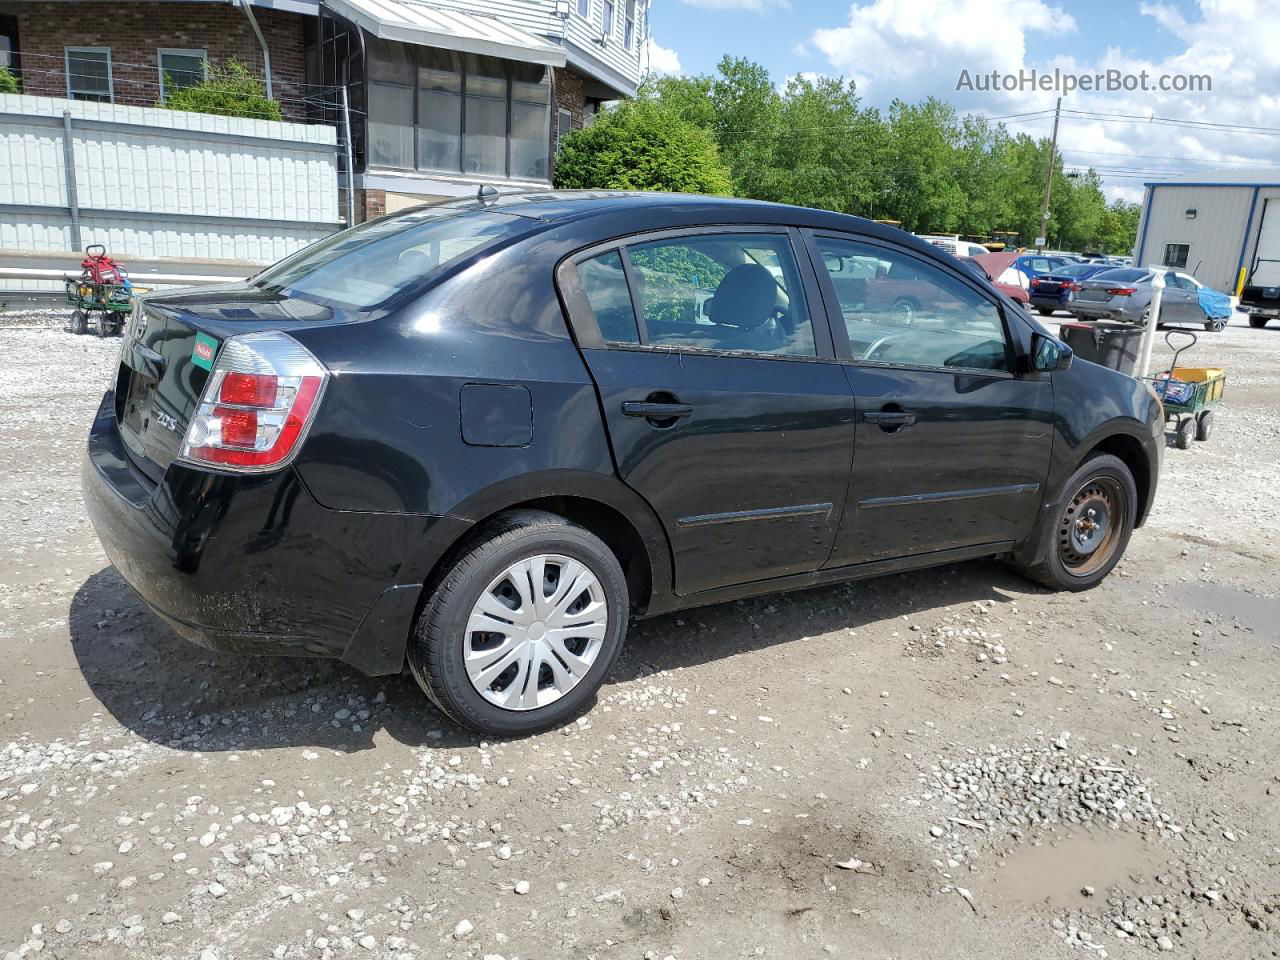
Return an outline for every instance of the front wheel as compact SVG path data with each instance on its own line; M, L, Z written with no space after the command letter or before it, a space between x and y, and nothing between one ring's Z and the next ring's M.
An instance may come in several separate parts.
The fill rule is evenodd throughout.
M1052 589L1078 591L1091 588L1104 579L1122 557L1132 532L1137 513L1137 492L1133 476L1124 462L1112 455L1100 454L1081 464L1064 487L1069 497L1056 514L1045 514L1040 523L1053 525L1051 530L1042 530L1049 538L1048 554L1041 563L1024 566L1022 571L1030 578Z
M1222 318L1214 318L1205 321L1205 329L1210 332L1220 332L1224 330L1227 324L1226 320Z
M505 516L434 584L409 642L408 663L420 687L441 710L457 722L479 732L499 736L527 735L560 725L573 718L594 695L621 650L630 610L626 578L616 557L597 536L557 515L526 509Z

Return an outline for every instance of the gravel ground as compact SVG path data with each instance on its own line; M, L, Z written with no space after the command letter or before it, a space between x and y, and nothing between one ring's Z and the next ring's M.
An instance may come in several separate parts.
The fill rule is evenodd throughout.
M404 677L367 679L335 663L220 657L183 643L145 609L106 563L80 506L77 466L88 420L113 370L118 343L62 333L63 313L33 311L0 320L0 903L0 956L87 958L449 958L995 957L1110 956L1260 957L1280 954L1280 628L1276 569L1280 559L1280 329L1250 330L1240 322L1203 340L1196 360L1226 366L1231 379L1211 442L1168 452L1155 513L1114 575L1088 595L1048 594L990 561L688 612L639 624L592 714L567 729L517 742L484 742L451 728Z

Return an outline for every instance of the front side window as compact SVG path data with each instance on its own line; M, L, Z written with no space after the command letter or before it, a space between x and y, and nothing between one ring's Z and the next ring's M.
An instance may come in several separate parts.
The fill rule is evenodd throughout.
M816 356L813 331L788 238L779 234L734 234L702 235L630 245L627 249L647 343L656 346L799 356Z
M162 101L175 91L202 83L206 77L207 57L204 49L160 49L157 54L161 94Z
M113 99L113 90L110 48L67 47L65 51L65 65L68 99L83 100L111 103Z
M896 365L1004 371L1010 370L1003 323L998 307L960 280L941 269L890 248L830 237L820 237L817 241L845 323L853 360Z
M1171 243L1166 244L1163 265L1177 269L1186 268L1189 252L1189 244Z

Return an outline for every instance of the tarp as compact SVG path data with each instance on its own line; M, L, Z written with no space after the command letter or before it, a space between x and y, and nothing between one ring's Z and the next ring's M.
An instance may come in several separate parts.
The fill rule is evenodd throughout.
M1199 304L1206 317L1212 319L1230 317L1232 312L1230 299L1227 295L1206 286L1199 288L1198 293Z

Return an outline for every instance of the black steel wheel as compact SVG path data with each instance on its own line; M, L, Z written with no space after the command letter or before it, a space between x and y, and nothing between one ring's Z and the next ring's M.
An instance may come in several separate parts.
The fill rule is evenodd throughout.
M1102 454L1085 461L1063 488L1069 493L1056 513L1046 513L1041 522L1040 538L1044 558L1038 563L1022 565L1023 574L1052 589L1077 591L1091 588L1103 579L1122 558L1136 520L1138 499L1134 479L1127 465L1115 456Z

